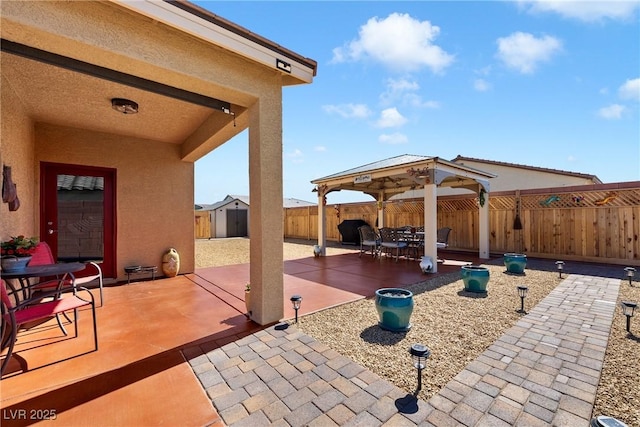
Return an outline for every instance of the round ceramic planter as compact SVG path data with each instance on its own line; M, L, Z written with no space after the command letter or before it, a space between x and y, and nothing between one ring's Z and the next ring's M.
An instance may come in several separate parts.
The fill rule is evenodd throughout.
M461 269L462 278L464 283L464 290L470 292L483 293L487 291L487 286L490 276L489 269L485 267L472 265L462 266Z
M508 272L518 274L523 274L526 266L527 261L527 257L523 254L513 253L504 253L504 263Z
M32 257L29 256L25 257L4 257L0 260L2 271L9 273L10 272L17 272L22 271L26 268Z
M413 311L414 304L413 299L413 293L405 289L397 288L382 288L375 291L376 297L375 304L379 319L379 326L383 329L394 332L402 332L407 331L411 328L410 317Z

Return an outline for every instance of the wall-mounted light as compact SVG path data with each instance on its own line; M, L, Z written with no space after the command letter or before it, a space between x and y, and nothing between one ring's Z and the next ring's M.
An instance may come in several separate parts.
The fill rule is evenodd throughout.
M284 71L288 73L291 73L292 69L291 64L284 61L280 59L276 59L276 68L280 70Z
M134 114L138 113L138 104L135 102L127 99L119 98L113 98L111 101L113 109L124 114Z

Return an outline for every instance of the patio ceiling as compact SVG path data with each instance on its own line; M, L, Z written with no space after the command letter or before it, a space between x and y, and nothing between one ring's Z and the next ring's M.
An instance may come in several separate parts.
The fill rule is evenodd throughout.
M226 114L204 106L112 81L37 61L2 51L1 58L3 76L22 102L33 121L114 134L167 143L180 144L197 131L211 117L221 116L231 121ZM112 109L111 98L124 98L133 100L139 104L139 114L124 115Z
M466 188L473 191L479 191L478 185L487 192L489 192L489 179L494 178L493 174L458 164L436 157L413 155L405 154L354 168L311 181L317 188L313 191L323 190L324 194L334 191L344 190L359 191L368 194L377 199L382 192L385 200L393 195L407 191L421 188L428 184L434 184L445 187Z

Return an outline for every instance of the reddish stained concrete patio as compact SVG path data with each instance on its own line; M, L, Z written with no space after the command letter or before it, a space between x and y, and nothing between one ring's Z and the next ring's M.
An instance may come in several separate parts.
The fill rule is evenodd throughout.
M59 425L125 426L136 425L223 425L181 351L195 345L211 350L262 328L244 316L244 287L249 279L249 264L199 269L194 274L105 288L105 305L97 310L100 346L98 352L92 352L92 332L89 312L81 312L79 338L63 338L53 320L21 334L16 353L1 383L3 425L31 425L35 420L28 418L32 410L53 410ZM304 299L299 315L303 315L340 304L371 296L377 288L405 286L435 277L420 273L417 261L383 259L379 261L355 253L319 258L307 258L284 262L284 319L295 316L288 298L294 294L301 294ZM439 268L439 274L460 270L460 264L479 261L465 254L455 254ZM29 370L20 373L20 363Z

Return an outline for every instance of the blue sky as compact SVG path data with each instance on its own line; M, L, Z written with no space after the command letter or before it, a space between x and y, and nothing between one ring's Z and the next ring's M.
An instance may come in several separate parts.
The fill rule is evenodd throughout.
M198 5L319 63L314 83L283 88L283 196L316 202L311 180L382 159L403 154L434 156L450 160L458 155L597 175L604 183L640 180L640 1L611 2L453 1L376 2L284 1L280 2L194 1ZM248 134L244 132L196 162L195 203L214 203L229 194L248 195ZM371 197L352 192L330 193L328 203L368 201Z

